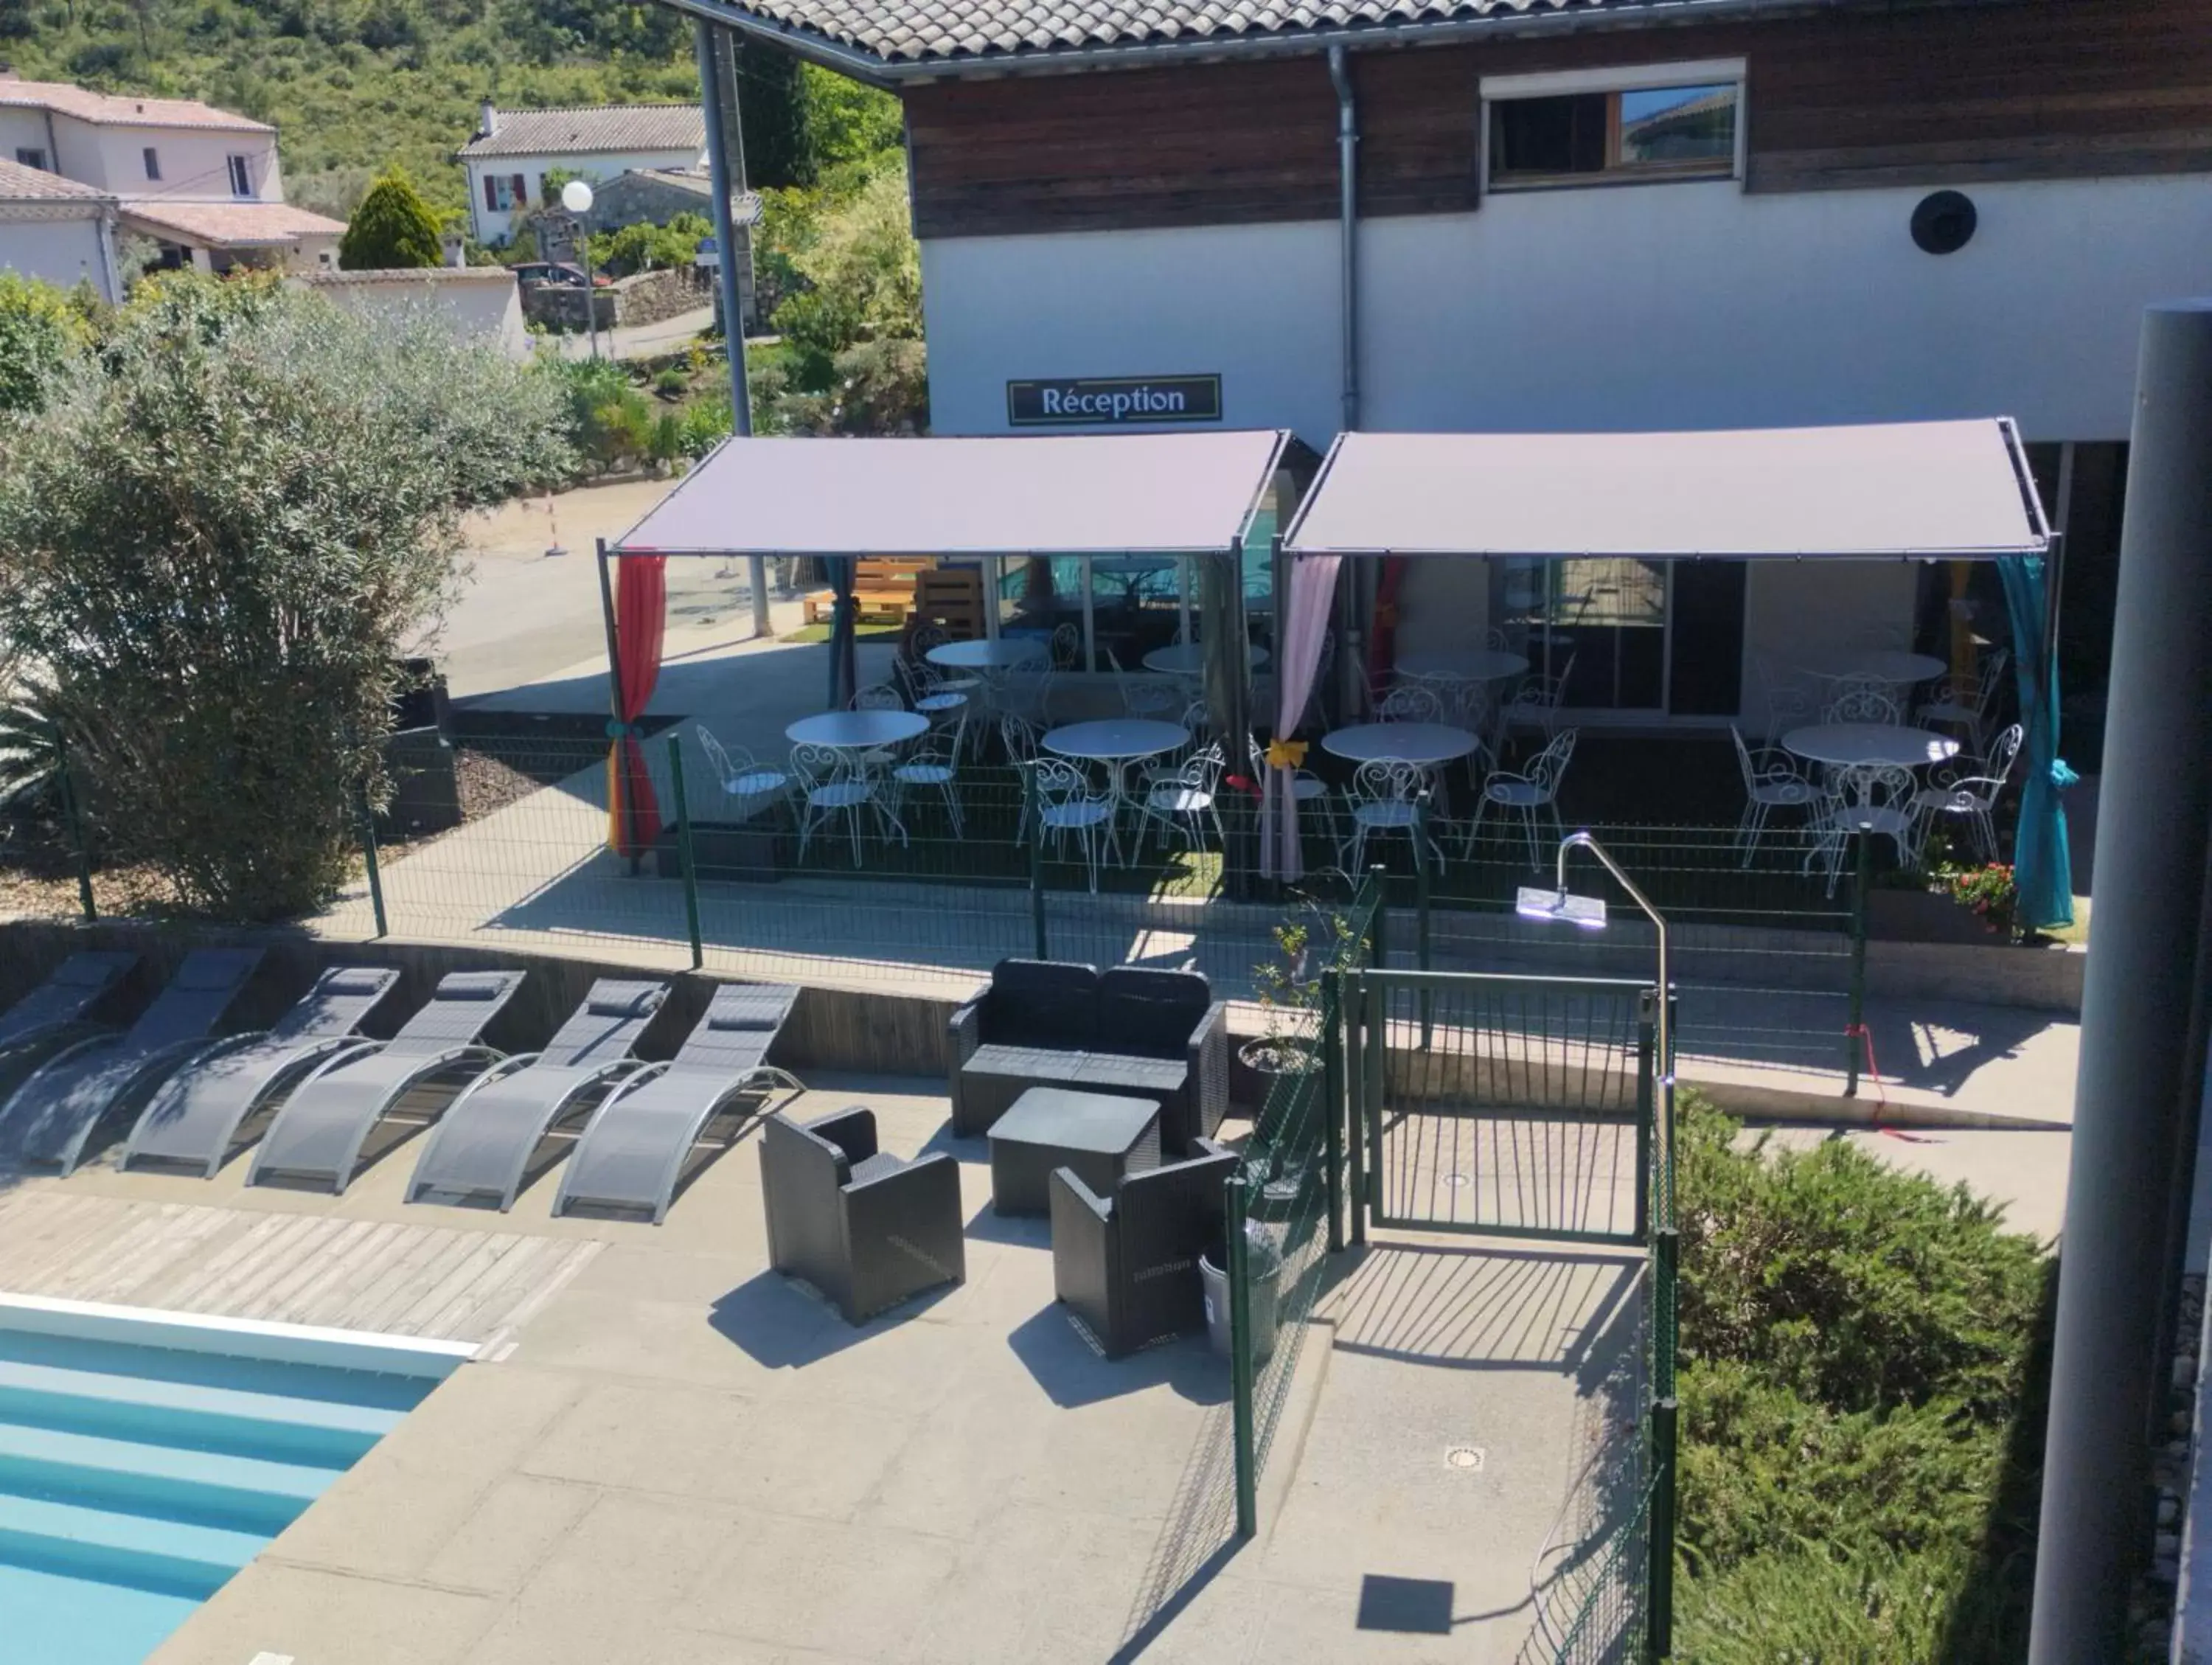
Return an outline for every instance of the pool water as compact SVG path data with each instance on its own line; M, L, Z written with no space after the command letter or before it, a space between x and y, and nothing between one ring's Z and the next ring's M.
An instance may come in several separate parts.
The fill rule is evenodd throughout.
M137 1665L431 1390L434 1379L9 1328L0 1316L0 1654L9 1665Z

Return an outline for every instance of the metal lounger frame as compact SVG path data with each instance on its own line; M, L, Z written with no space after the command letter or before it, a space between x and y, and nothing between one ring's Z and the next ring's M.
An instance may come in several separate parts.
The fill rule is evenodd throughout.
M528 1170L529 1158L539 1143L553 1133L559 1123L576 1113L588 1094L611 1083L623 1083L652 1066L627 1057L577 1074L558 1096L547 1100L535 1134L499 1194L501 1212L510 1212ZM470 1197L493 1194L490 1188L451 1188L434 1186L423 1175L436 1158L441 1136L479 1091L529 1069L544 1055L530 1052L504 1058L471 1082L439 1117L409 1181L404 1200L410 1203L424 1201L426 1192L434 1192L441 1200L447 1196Z
M478 1042L415 1056L416 1067L390 1083L368 1116L362 1119L348 1145L344 1164L334 1173L279 1167L267 1162L265 1138L248 1172L247 1186L263 1184L268 1176L330 1178L334 1194L343 1195L358 1166L361 1150L369 1136L406 1098L444 1077L465 1068L471 1079L500 1062L507 1055ZM385 1042L370 1041L356 1044L325 1060L299 1083L288 1103L299 1102L319 1082L354 1062L385 1053Z
M605 1200L576 1194L574 1186L585 1142L605 1117L617 1113L625 1097L672 1074L719 1082L720 1090L704 1096L681 1142L672 1141L650 1206L652 1224L664 1224L684 1165L702 1141L706 1129L733 1101L768 1086L785 1089L794 1099L806 1091L805 1084L786 1069L763 1064L732 1079L708 1066L689 1066L678 1073L672 1060L648 1065L625 1080L603 1100L582 1133L565 1169L550 1212L559 1218L573 1206L626 1209L639 1206L628 1200Z

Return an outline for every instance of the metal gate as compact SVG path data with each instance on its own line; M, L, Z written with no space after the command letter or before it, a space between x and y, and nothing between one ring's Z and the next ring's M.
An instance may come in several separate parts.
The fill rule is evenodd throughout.
M1643 981L1369 969L1356 974L1358 991L1346 1036L1352 1109L1352 1193L1374 1223L1424 1230L1602 1243L1641 1243L1649 1238L1654 1127L1656 994Z

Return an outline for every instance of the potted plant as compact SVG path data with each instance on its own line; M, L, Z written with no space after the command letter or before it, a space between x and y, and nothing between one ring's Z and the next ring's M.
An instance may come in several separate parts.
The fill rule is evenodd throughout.
M1262 1013L1263 1032L1240 1043L1236 1057L1246 1077L1243 1098L1258 1110L1273 1097L1279 1077L1309 1077L1320 1070L1321 1010L1324 985L1331 973L1352 968L1358 963L1359 941L1352 924L1342 915L1309 901L1298 916L1276 925L1272 933L1277 953L1252 968L1255 1000Z

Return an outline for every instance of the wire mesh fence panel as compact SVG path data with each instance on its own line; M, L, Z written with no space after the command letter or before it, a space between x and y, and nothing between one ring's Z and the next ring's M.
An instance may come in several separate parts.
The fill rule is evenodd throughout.
M1633 1513L1577 1548L1537 1589L1535 1629L1520 1657L1522 1665L1643 1665L1648 1656L1647 1637L1650 1487L1637 1492Z
M1642 1240L1650 1136L1651 1053L1649 988L1635 981L1386 971L1367 973L1367 1200L1377 1222L1428 1229L1607 1243Z

